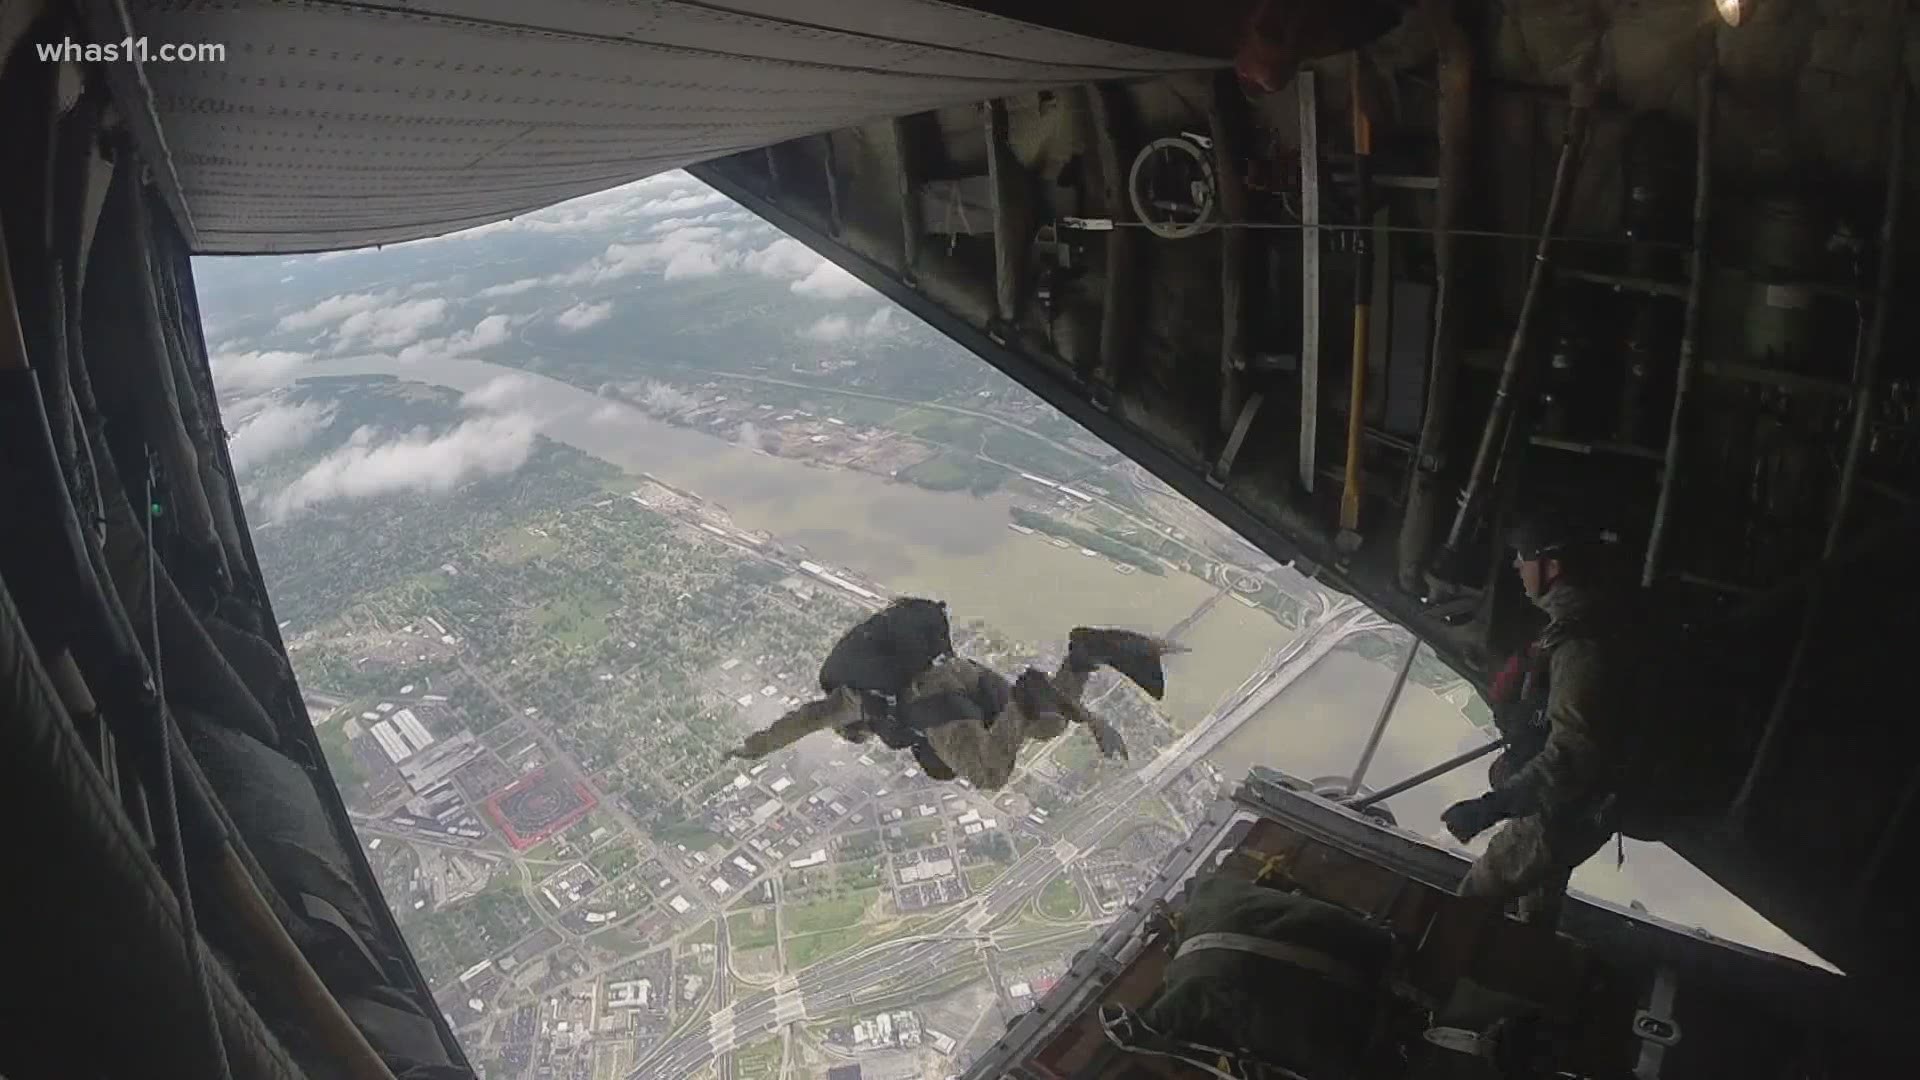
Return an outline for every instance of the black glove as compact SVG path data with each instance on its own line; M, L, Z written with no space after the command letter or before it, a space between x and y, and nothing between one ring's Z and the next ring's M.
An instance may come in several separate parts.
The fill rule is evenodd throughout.
M1466 843L1495 824L1512 816L1505 799L1497 792L1490 792L1483 796L1454 804L1442 813L1442 823L1451 834L1462 843Z

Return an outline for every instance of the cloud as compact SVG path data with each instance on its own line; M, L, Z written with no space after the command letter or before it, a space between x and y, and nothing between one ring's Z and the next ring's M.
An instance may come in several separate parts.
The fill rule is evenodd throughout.
M334 295L309 307L280 317L275 329L289 332L311 330L327 326L378 307L387 302L392 296L392 292L368 292Z
M671 256L661 272L665 280L691 279L715 276L738 265L737 255L710 247L698 247L677 252Z
M269 512L277 517L335 499L373 497L411 491L440 493L453 490L471 479L508 474L527 461L535 441L535 422L521 412L472 418L438 437L421 430L383 441L370 428L358 428L346 446L331 452L269 501Z
M799 336L808 340L823 342L835 342L847 339L853 332L853 325L848 317L839 315L830 315L821 318L801 331Z
M554 322L563 331L576 332L589 328L607 320L611 315L614 306L610 300L596 303L580 303L568 308L555 317Z
M728 199L720 192L703 188L690 191L673 193L661 198L652 199L642 203L636 208L641 214L676 213L727 203Z
M806 276L792 283L790 288L794 293L819 299L841 300L869 294L871 289L837 264L824 262Z
M404 346L420 338L426 331L444 320L448 312L448 302L440 297L405 301L355 312L342 321L339 327L337 349L361 344L376 349L386 349Z
M483 318L470 329L441 337L421 340L401 349L396 358L403 362L413 362L435 359L457 359L503 343L509 339L511 330L517 321L514 317L502 314L492 314Z
M769 277L780 278L803 278L825 263L825 259L793 238L782 238L746 256L743 262L745 268Z
M772 278L789 280L791 292L818 299L838 300L870 295L872 291L852 275L792 238L782 238L743 257L740 264L745 268Z
M843 315L830 315L822 317L798 332L798 336L807 340L828 343L850 340L871 341L899 336L903 328L895 321L893 308L883 306L866 319L859 320Z
M477 295L483 298L496 298L517 295L528 291L540 285L543 279L535 277L528 277L481 289Z
M543 234L605 234L623 231L638 225L645 218L726 204L730 201L678 168L604 191L594 192L514 217L435 237L424 238L391 247L403 247L474 239L504 232Z
M655 381L649 381L642 392L640 402L646 411L656 416L664 416L682 412L697 406L697 399L667 384Z
M508 412L536 384L532 377L518 373L499 376L464 394L461 402L464 407Z
M332 422L335 408L330 404L307 402L298 404L272 403L244 420L229 440L228 451L236 474L244 473L264 462L308 443Z
M246 391L280 385L288 381L295 370L313 359L312 353L288 351L252 351L240 352L222 351L211 354L209 361L217 393L223 396Z
M711 225L686 225L653 239L634 243L617 242L609 245L601 255L573 270L547 279L551 285L602 284L645 272L659 271L666 280L690 279L713 276L740 266L749 253L742 244L746 231Z
M758 221L752 215L742 210L735 209L690 217L673 217L650 223L645 231L650 234L657 235L674 232L690 226L741 225ZM770 229L762 223L759 227Z

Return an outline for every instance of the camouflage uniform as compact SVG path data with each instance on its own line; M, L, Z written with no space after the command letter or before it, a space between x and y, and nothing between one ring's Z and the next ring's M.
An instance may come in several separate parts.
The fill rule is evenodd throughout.
M1533 665L1516 711L1500 718L1511 747L1489 770L1494 789L1515 816L1502 827L1459 885L1462 896L1522 897L1522 913L1544 917L1556 910L1572 870L1600 849L1615 832L1614 802L1637 741L1636 732L1642 718L1633 696L1639 674L1625 656L1628 627L1623 613L1601 591L1562 579L1536 601L1551 619L1530 649Z
M1034 704L1028 696L1010 691L1005 679L984 665L966 658L944 657L914 679L903 699L902 713L930 711L937 715L916 725L910 733L936 760L921 759L923 766L943 764L981 790L998 790L1010 777L1021 749L1028 741L1056 739L1073 723L1085 723L1109 756L1126 756L1119 735L1103 720L1079 707L1090 672L1065 661L1051 678L1032 671L1024 679L1045 679L1059 695ZM817 730L837 729L843 736L860 742L870 735L860 693L844 688L783 715L769 727L749 736L734 755L749 758L760 758ZM978 707L981 702L996 702L995 712Z
M1016 691L996 716L971 715L925 729L925 737L935 755L959 776L983 791L997 790L1009 780L1021 749L1028 741L1055 739L1073 723L1086 724L1107 756L1125 758L1125 750L1119 736L1103 719L1079 707L1091 672L1064 660L1048 681L1060 696L1039 703ZM920 698L951 689L948 684L972 679L999 679L998 675L971 660L957 659L937 665L915 682L914 695ZM1040 672L1030 670L1027 679L1041 678Z

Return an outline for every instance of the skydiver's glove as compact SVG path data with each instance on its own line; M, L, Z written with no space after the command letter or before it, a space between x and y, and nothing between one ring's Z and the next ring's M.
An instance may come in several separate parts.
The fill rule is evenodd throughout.
M1466 843L1495 824L1514 816L1509 800L1498 791L1452 805L1442 815L1442 823L1451 834L1462 843Z

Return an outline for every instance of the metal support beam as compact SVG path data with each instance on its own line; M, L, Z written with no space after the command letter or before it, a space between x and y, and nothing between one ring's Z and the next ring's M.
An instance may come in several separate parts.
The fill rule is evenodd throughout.
M1228 436L1227 442L1206 477L1208 483L1217 489L1224 489L1236 459L1264 400L1264 392L1254 392L1246 400Z
M1349 403L1345 469L1339 517L1342 543L1349 547L1357 546L1364 477L1362 468L1373 288L1373 232L1357 231L1351 235L1356 248ZM1372 128L1363 97L1361 70L1365 55L1357 51L1352 58L1350 97L1355 164L1356 222L1369 224L1372 220L1370 179L1372 147Z
M1505 746L1505 739L1496 740L1450 758L1367 796L1355 800L1347 804L1352 809L1361 810L1404 792L1497 751Z
M1302 285L1300 381L1299 479L1303 490L1313 492L1317 469L1317 423L1319 407L1321 285L1320 278L1321 255L1319 169L1319 146L1317 126L1317 92L1314 71L1302 70L1295 82L1299 105L1298 138L1301 179L1301 233Z
M920 253L923 228L923 213L919 186L915 176L913 146L906 117L897 117L891 122L896 162L896 181L903 249L902 253L903 277L910 283L915 282Z
M763 148L763 158L767 175L766 180L768 197L770 201L779 202L782 188L780 172L776 153L777 145L771 144Z
M828 203L830 232L836 237L842 236L844 225L839 187L839 171L837 165L837 156L832 132L827 132L819 136L822 147L825 187Z
M1715 60L1709 37L1697 88L1696 181L1692 213L1692 230L1683 332L1678 354L1675 390L1660 486L1644 558L1641 585L1650 587L1658 578L1663 547L1678 486L1689 397L1698 366L1698 342L1707 258L1712 161L1711 150L1716 79Z
M1349 779L1345 794L1350 797L1357 794L1394 713L1403 689L1421 648L1421 641L1416 635L1412 640L1405 659L1396 674L1373 727Z
M1244 375L1247 359L1247 315L1248 267L1252 236L1248 229L1219 230L1221 258L1221 316L1220 391L1217 421L1219 433L1230 436L1241 413L1245 396ZM1245 158L1240 123L1244 100L1236 76L1225 68L1212 77L1208 116L1213 158L1214 175L1222 219L1233 223L1250 220L1249 200L1241 170Z
M1548 274L1555 241L1566 214L1572 183L1595 95L1593 75L1598 46L1590 47L1583 57L1570 94L1571 111L1566 124L1546 213L1502 370L1460 502L1442 550L1442 560L1448 562L1471 533L1492 480L1509 427L1519 403L1519 387L1532 366L1529 346L1534 319Z
M1127 380L1136 354L1139 319L1138 273L1140 230L1120 226L1107 233L1104 282L1098 358L1093 371L1082 370L1081 378L1088 382L1089 397L1095 406L1106 411ZM1127 171L1120 152L1122 134L1132 130L1130 110L1122 89L1105 83L1091 85L1083 90L1093 124L1105 211L1115 224L1130 223L1135 219L1126 193Z
M999 320L1010 325L1017 321L1028 292L1026 278L1028 245L1032 238L1025 173L1008 142L1009 121L1004 101L996 99L985 106L985 129L989 182L993 195L992 219L995 258L996 309Z
M1451 417L1462 352L1460 345L1460 295L1454 225L1458 221L1467 188L1472 109L1472 43L1454 19L1451 0L1420 0L1419 11L1438 47L1438 184L1434 227L1436 282L1427 393L1418 441L1411 465L1408 494L1399 537L1398 570L1400 588L1410 596L1425 596L1423 576L1440 498L1439 488L1451 434Z

